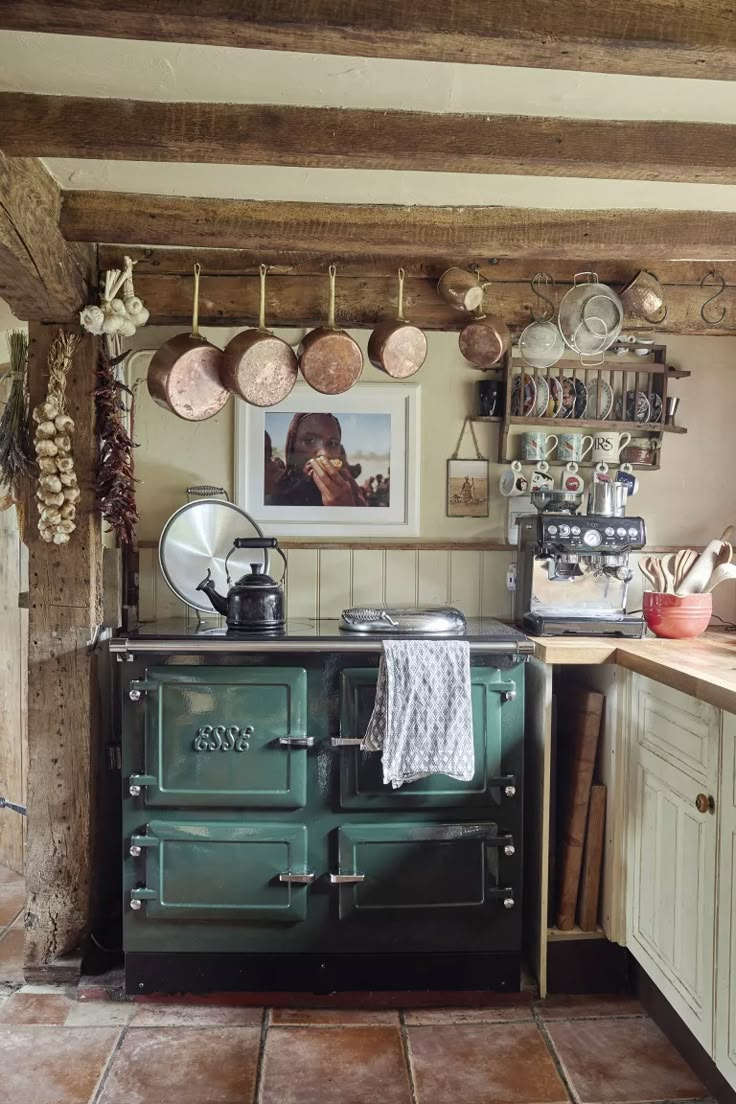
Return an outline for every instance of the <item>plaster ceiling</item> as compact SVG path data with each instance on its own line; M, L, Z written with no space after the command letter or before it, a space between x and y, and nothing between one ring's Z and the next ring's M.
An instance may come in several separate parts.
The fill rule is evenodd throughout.
M88 38L0 31L0 89L48 94L187 101L248 102L386 109L412 109L438 112L499 113L621 119L665 119L736 124L736 82L675 79L260 51L183 44ZM443 205L504 205L556 208L672 208L736 211L736 186L443 173L130 162L51 158L45 162L63 187L232 198Z

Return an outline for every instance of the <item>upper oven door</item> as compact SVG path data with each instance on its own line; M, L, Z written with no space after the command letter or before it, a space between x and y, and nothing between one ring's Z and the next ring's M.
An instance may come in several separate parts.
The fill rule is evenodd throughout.
M341 681L341 708L339 736L331 740L334 753L340 756L340 807L346 809L394 809L420 807L483 809L488 813L493 809L508 810L520 789L523 729L523 666L519 665L508 671L478 666L471 667L471 686L475 759L475 776L468 782L454 780L445 775L433 775L395 789L383 783L381 754L361 751L360 746L374 705L377 670L357 668L343 671Z
M307 676L304 668L212 666L164 666L148 668L145 679L130 684L131 710L140 709L143 729L141 761L127 781L131 795L141 796L146 806L296 808L307 804L306 763L307 746L306 701Z

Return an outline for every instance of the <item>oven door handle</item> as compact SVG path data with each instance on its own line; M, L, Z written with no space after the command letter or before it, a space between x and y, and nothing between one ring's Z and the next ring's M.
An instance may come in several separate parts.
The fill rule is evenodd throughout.
M291 737L280 737L278 741L279 745L283 747L306 748L312 748L315 742L315 738L311 736L295 736Z
M350 874L339 871L329 873L329 882L334 885L347 885L363 883L366 879L366 874L355 872Z
M309 885L313 883L315 879L315 873L312 871L287 871L279 873L278 877L279 883L298 885Z

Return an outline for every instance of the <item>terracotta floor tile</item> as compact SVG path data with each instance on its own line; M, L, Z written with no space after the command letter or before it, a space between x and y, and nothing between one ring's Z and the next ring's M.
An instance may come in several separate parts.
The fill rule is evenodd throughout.
M564 995L552 996L535 1004L535 1009L545 1021L571 1019L645 1015L645 1011L636 997L623 994L613 994L611 995Z
M9 929L0 939L0 983L23 984L23 959L24 931L20 929Z
M310 1027L286 1027L268 1032L264 1062L261 1104L402 1104L411 1104L410 1088L399 1030L388 1027L353 1026L328 1028Z
M203 1004L186 1004L147 1002L133 1005L135 1009L130 1027L182 1027L198 1025L227 1026L261 1026L263 1018L263 1009L244 1006L231 1006Z
M118 1029L85 1029L71 1030L56 1026L2 1026L0 1030L0 1066L3 1082L3 1104L89 1104L119 1035Z
M94 1001L82 1002L77 1000L72 1003L65 1022L66 1027L94 1027L123 1026L129 1024L135 1012L135 1006L132 1002L116 1001Z
M365 1025L384 1025L399 1026L398 1010L334 1009L273 1009L271 1015L271 1023L275 1026L294 1025L311 1026Z
M98 1100L98 1104L235 1104L251 1104L254 1095L261 1031L256 1027L213 1028L203 1032L202 1027L152 1028L144 1029L129 1028L114 1058Z
M483 1008L446 1008L411 1010L405 1011L405 1021L407 1025L425 1025L444 1024L530 1022L533 1018L531 1006L517 1005Z
M418 1026L409 1029L409 1043L417 1091L418 1104L446 1104L449 1100L467 1104L567 1104L568 1096L536 1023L498 1024L477 1024Z
M15 1024L60 1025L65 1023L73 1002L65 994L38 994L19 991L11 996L0 1011L0 1024Z
M581 1104L621 1104L709 1097L706 1089L666 1038L648 1017L632 1019L607 1019L550 1023L547 1030L577 1100Z
M24 884L16 885L0 885L0 928L12 923L20 912L24 909L26 897Z

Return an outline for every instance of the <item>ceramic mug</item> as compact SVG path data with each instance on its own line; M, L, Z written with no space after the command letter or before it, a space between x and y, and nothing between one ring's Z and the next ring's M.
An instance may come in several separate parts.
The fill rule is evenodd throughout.
M622 433L609 431L600 431L593 436L592 457L593 463L618 463L621 452L631 442L631 434L627 432Z
M522 471L522 464L518 461L514 461L509 468L502 473L499 483L499 490L502 496L507 497L512 497L522 495L526 493L528 489L528 481Z
M532 474L531 482L530 486L532 491L543 489L552 489L554 485L554 481L549 471L549 465L546 460L541 460L536 466L536 468Z
M553 434L548 434L543 430L532 430L521 434L521 443L522 459L529 461L546 460L554 450L558 442L558 437Z
M578 464L573 461L567 463L561 477L561 490L576 493L582 493L584 490L584 482L582 478L578 473Z
M656 454L660 446L660 442L656 439L644 438L633 438L627 447L622 449L620 458L622 461L634 464L651 465L655 463L656 459Z
M560 433L558 438L557 457L560 461L569 462L581 462L591 450L593 446L593 436L577 433Z
M479 415L483 417L500 415L504 409L505 399L505 383L500 380L484 380L477 384Z

